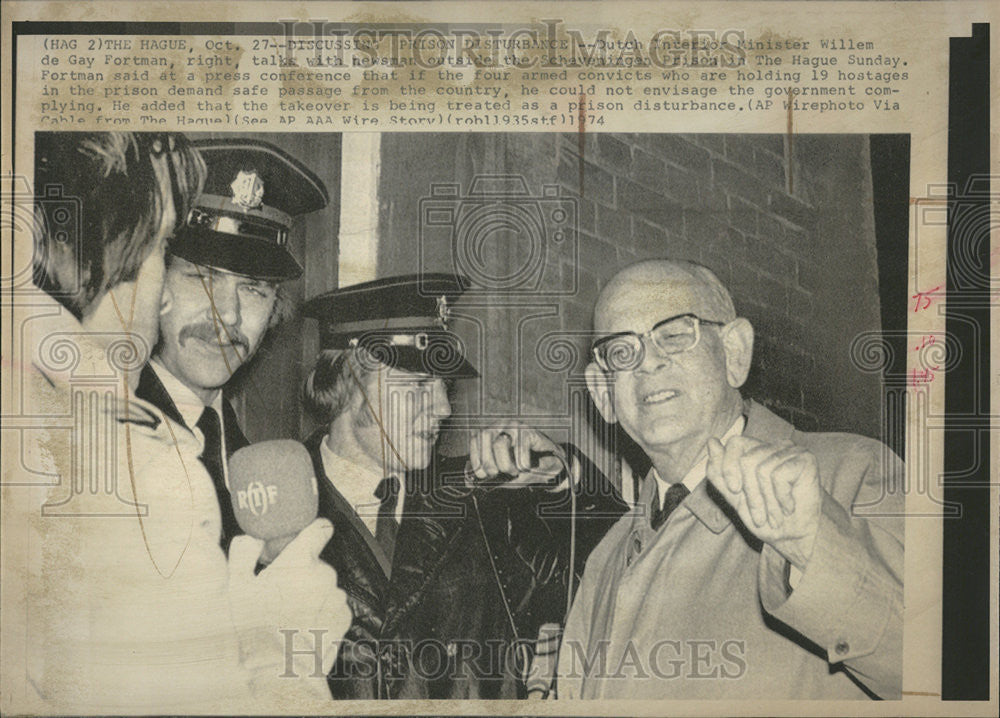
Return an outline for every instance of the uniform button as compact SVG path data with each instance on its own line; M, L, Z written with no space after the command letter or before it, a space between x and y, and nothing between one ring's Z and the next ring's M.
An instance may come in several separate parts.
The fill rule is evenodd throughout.
M834 649L836 654L841 656L845 655L849 652L850 648L849 643L844 640L839 640L835 645Z

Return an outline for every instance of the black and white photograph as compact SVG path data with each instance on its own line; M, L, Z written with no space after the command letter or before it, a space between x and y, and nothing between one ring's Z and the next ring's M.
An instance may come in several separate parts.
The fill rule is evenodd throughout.
M511 4L524 28L476 8L467 27L435 20L444 3L360 4L356 15L336 3L218 14L179 2L175 18L125 2L117 21L102 3L93 20L46 18L19 3L4 66L5 113L3 210L2 627L0 710L11 715L585 715L989 715L995 705L996 565L989 347L995 288L989 137L988 25L971 6L940 31L928 30L940 3L918 3L926 56L904 46L900 27L855 27L838 15L844 3L795 2L751 22L749 6L665 19L668 4L634 3L634 28L600 29L608 11L596 3ZM915 120L919 82L944 103ZM378 57L389 37L407 62ZM899 18L891 7L865 17Z
M892 189L907 177L908 137L852 135L470 134L207 134L36 133L36 284L51 300L51 322L88 339L87 354L69 362L64 344L39 343L35 377L46 402L84 403L92 420L106 421L120 468L99 512L85 486L99 456L86 452L44 506L39 529L45 568L36 595L66 597L39 603L29 615L48 631L36 684L54 695L81 681L120 709L154 707L168 685L190 680L184 700L217 700L219 689L251 690L245 663L285 660L284 683L319 691L317 665L333 699L706 698L898 698L902 687L903 463L887 443L887 401L879 367L868 358L882 326L885 265L906 261L905 196ZM126 381L112 403L79 378L80 362L103 354L117 362ZM257 630L286 615L317 622L275 624L283 640L248 642L246 625L230 624L224 588ZM209 637L233 643L210 672L183 656ZM124 657L137 689L119 692L121 674L94 670ZM71 555L46 520L73 527Z

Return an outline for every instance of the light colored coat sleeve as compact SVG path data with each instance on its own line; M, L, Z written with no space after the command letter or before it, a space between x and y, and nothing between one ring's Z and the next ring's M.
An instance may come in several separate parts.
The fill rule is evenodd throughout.
M63 508L72 509L72 515L59 515L53 507L68 491L73 446L56 437L44 449L50 453L63 480L40 501L28 509L29 533L27 624L28 659L27 678L40 711L79 713L192 712L238 712L324 705L318 699L330 700L324 681L280 678L286 667L281 637L272 629L269 641L243 646L233 618L233 604L246 598L233 594L226 557L219 545L221 522L214 486L198 457L200 443L182 427L119 421L115 415L116 472L111 472L116 495L101 491L77 493Z
M883 445L854 437L850 443L845 436L837 445L817 450L823 492L820 522L812 557L791 591L786 583L786 561L769 546L765 546L760 564L759 579L761 602L767 612L816 643L826 654L830 664L841 664L870 691L884 699L900 698L902 689L904 464Z
M598 583L603 573L604 562L600 557L608 539L607 535L589 558L568 615L559 651L556 676L555 697L561 699L578 699L583 697L583 688L584 676L587 672L586 667L590 660L589 651L594 608L600 593Z

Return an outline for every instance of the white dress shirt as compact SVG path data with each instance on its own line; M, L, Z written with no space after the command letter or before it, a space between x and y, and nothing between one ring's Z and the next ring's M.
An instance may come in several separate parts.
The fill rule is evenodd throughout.
M365 467L344 458L330 449L327 442L327 436L320 443L320 452L324 470L330 482L348 502L374 537L378 510L380 502L375 496L376 489L384 476ZM400 477L400 491L395 508L394 517L398 523L402 520L405 488L405 480Z
M149 363L176 407L186 425L197 436L203 452L205 440L203 435L197 424L206 406L199 397L176 377L165 367L154 358ZM226 486L229 487L225 433L225 420L223 412L223 397L221 391L216 391L213 401L209 406L216 411L220 422L222 461L225 477Z

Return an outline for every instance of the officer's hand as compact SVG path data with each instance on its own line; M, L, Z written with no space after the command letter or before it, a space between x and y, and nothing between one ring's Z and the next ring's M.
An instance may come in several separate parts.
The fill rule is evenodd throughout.
M811 555L819 525L821 501L821 490L815 455L787 441L775 444L765 443L748 437L738 436L730 439L724 447L717 439L710 439L708 446L709 459L707 477L734 508L747 528L763 541L769 544L800 571L804 571Z
M518 488L528 485L550 483L564 468L565 454L562 449L542 433L517 421L511 421L472 433L469 446L470 460L466 476L469 483L489 482L502 475L511 479L493 484L505 488ZM532 453L537 458L537 465L532 467Z

